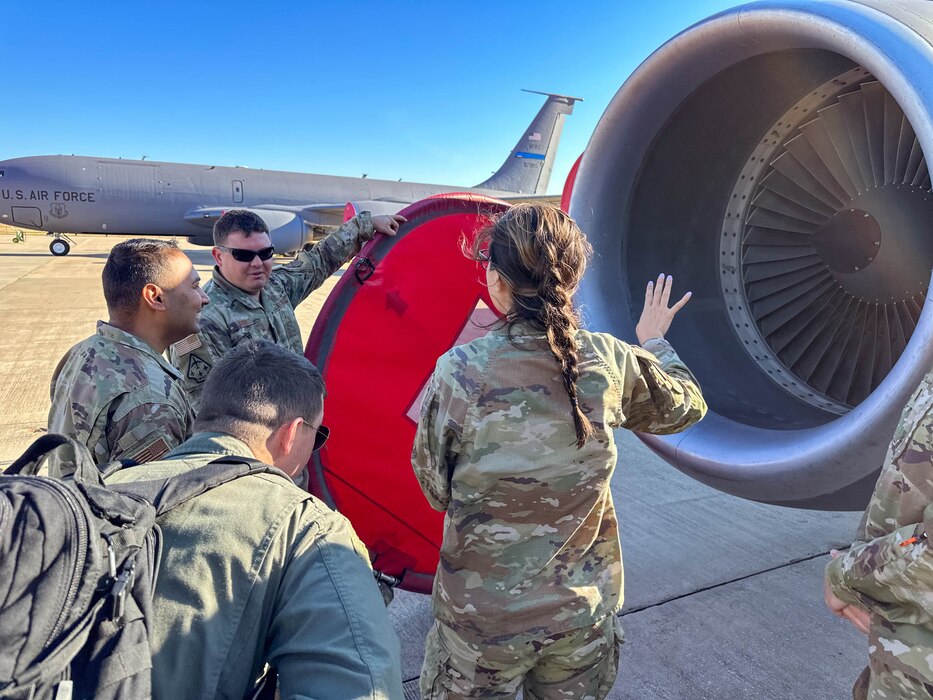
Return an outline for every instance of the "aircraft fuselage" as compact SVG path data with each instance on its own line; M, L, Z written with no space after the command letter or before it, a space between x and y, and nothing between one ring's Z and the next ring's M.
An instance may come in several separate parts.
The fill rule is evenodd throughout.
M304 212L308 205L378 200L403 204L438 193L470 190L496 195L496 191L448 186L228 167L72 156L34 156L0 161L0 223L27 229L57 232L187 236L197 243L210 243L210 222L199 222L188 215L200 207L257 208L292 209L309 223L332 224L340 222L312 211Z

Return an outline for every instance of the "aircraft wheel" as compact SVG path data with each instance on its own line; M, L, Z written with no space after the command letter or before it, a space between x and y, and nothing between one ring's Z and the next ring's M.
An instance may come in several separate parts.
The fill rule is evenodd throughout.
M70 245L67 241L60 239L55 239L50 244L49 249L53 256L66 256L70 250Z

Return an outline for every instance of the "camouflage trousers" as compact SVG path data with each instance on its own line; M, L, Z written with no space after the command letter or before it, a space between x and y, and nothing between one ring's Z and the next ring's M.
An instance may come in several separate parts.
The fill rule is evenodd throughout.
M525 700L547 700L553 698L564 700L600 700L607 696L616 678L619 656L619 646L623 640L621 624L616 616L611 615L595 625L547 636L526 634L486 641L467 640L449 627L436 621L427 637L425 657L420 679L422 700L451 700L485 698L516 698L519 688L523 690Z
M933 699L933 685L927 684L916 678L909 676L898 670L888 668L875 662L866 667L856 681L852 694L854 700L926 700Z

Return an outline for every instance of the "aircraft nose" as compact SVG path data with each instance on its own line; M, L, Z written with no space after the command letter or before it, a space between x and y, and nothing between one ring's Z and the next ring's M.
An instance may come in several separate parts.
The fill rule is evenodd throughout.
M0 223L7 225L14 225L12 218L12 207L11 202L14 192L11 186L11 181L9 169L3 162L0 162Z

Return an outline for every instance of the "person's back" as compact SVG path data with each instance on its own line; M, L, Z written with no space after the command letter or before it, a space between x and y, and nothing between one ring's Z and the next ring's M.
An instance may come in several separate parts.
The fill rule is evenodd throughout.
M366 550L346 519L283 477L268 474L245 477L216 488L159 517L163 546L152 630L154 698L242 698L269 665L278 671L280 697L363 698L392 698L399 672L398 651L380 595L369 570ZM217 433L199 433L161 461L117 472L110 481L119 482L166 478L203 465L224 454L251 456L249 449L236 438Z
M678 432L702 418L707 408L695 379L662 336L690 294L669 309L670 277L649 284L638 336L646 351L605 335L582 331L572 301L590 250L584 235L564 212L546 205L516 205L477 234L471 254L484 263L491 302L505 318L488 336L454 348L440 358L427 388L412 453L414 471L431 506L446 512L442 550L434 584L433 609L437 622L429 633L420 686L423 698L515 696L522 687L526 697L604 698L615 680L621 631L615 614L622 605L622 560L617 521L609 487L617 456L612 429L620 427L655 433Z
M658 433L672 432L698 419L706 406L692 384L684 400L673 399L662 417L649 395L640 395L646 373L660 394L679 390L658 367L655 358L606 334L576 331L579 403L595 429L593 436L578 450L565 401L554 400L566 392L544 334L522 323L509 330L500 329L449 352L439 360L435 378L456 377L464 404L470 408L459 437L462 446L449 484L449 502L457 503L448 513L434 595L446 602L435 606L435 614L454 629L487 636L544 628L554 633L580 627L621 608L622 563L618 553L617 523L609 486L618 456L611 429L621 426ZM690 382L693 375L677 360L666 364L665 370ZM447 412L441 420L458 422L459 416Z
M402 697L399 650L365 550L347 520L290 481L304 468L313 450L323 445L328 433L322 422L324 386L320 374L306 359L267 341L241 344L216 365L205 387L195 435L160 461L118 471L110 481L121 482L168 478L227 455L254 458L279 468L284 474L252 475L224 484L173 509L159 519L164 541L159 579L155 590L153 631L153 692L155 698L243 698L251 691L267 665L276 670L280 698L368 698L393 700Z

